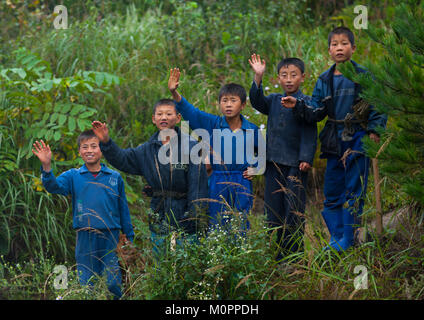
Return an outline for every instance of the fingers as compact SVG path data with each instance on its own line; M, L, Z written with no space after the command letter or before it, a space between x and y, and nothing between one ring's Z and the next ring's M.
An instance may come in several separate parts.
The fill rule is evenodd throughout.
M301 162L299 166L299 170L304 172L309 170L311 167L309 163L305 162Z

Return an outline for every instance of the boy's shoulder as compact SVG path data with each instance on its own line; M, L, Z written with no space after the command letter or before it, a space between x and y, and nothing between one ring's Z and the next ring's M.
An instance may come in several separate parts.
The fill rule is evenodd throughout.
M259 130L259 127L253 123L249 121L246 117L241 114L240 115L242 119L242 128L245 129L250 129Z

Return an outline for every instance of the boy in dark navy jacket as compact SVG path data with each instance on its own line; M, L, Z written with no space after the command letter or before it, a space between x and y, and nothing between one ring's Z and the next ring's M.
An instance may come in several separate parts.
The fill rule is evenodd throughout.
M84 285L89 283L90 278L95 274L99 275L105 271L109 290L114 294L115 298L121 297L121 274L115 250L119 241L119 234L121 230L129 241L133 241L134 234L126 198L123 179L118 172L110 169L100 162L102 155L99 146L99 140L91 129L82 133L78 139L79 153L85 163L81 168L68 170L56 178L51 171L51 161L52 153L49 146L42 141L34 143L33 153L39 158L42 164L42 183L48 192L64 195L72 195L73 219L73 228L77 230L77 236L75 254L80 283Z
M253 205L252 180L251 172L258 175L261 171L260 153L256 159L255 152L259 153L261 135L256 125L248 121L241 113L246 103L246 93L244 88L237 84L227 84L222 87L219 94L219 103L222 116L207 113L193 106L177 91L179 85L180 75L179 68L171 69L168 86L178 110L189 124L190 128L199 132L206 130L211 153L209 158L212 171L209 181L209 195L210 201L209 206L210 226L213 227L219 224L227 225L230 219L225 218L223 213L230 210L228 206L240 213L243 221L242 234L250 227L247 217ZM256 168L252 172L248 168Z
M106 159L116 168L126 173L144 176L152 191L152 197L150 206L154 214L149 221L149 227L156 254L163 250L165 241L169 233L183 231L192 237L196 234L200 214L205 210L205 203L199 199L207 199L207 175L205 165L201 163L197 164L189 159L190 152L197 143L193 138L182 133L180 128L175 125L181 121L181 115L177 112L174 101L168 99L163 99L156 103L153 110L152 121L159 130L146 142L135 148L120 149L110 137L106 124L95 120L92 124L93 128L100 141L100 147Z
M279 227L277 234L278 243L284 253L296 252L302 248L304 224L305 194L307 171L312 167L316 146L316 139L317 131L315 123L309 124L297 120L289 110L281 106L281 99L286 96L291 96L307 100L311 99L300 91L300 86L304 79L304 64L299 58L287 58L280 61L277 67L278 79L284 93L279 95L275 93L265 96L262 87L262 80L266 65L259 55L253 54L249 62L255 74L249 95L252 106L261 113L268 115L267 128L267 151L266 155L267 161L265 176L265 211L270 227ZM282 252L278 251L277 260L282 259Z
M327 158L324 187L325 200L322 215L325 221L331 237L327 249L332 248L337 251L349 249L354 243L354 235L360 223L367 185L369 164L369 159L365 154L362 144L362 138L368 134L373 141L378 142L379 138L376 129L385 127L387 119L386 115L380 114L374 110L373 106L361 107L363 101L359 99L360 86L345 77L337 68L340 64L347 62L352 63L357 73L368 72L350 58L356 50L353 32L345 27L338 27L331 31L328 37L328 51L335 64L319 76L313 92L312 101L304 101L300 99L286 98L281 103L288 108L293 108L293 114L298 118L310 123L314 123L322 120L328 116L324 129L320 132L321 148L321 158Z

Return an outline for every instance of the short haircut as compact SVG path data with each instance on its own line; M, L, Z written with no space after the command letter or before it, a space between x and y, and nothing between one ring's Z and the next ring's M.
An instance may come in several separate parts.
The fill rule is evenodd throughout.
M230 84L226 84L222 87L221 88L219 92L219 102L223 96L230 95L238 96L243 104L244 103L246 102L247 95L246 91L243 86L233 83L228 83Z
M333 36L337 34L346 34L352 46L356 45L355 44L354 35L352 31L349 28L342 26L334 28L329 34L328 37L328 47L330 47L331 41Z
M279 74L281 68L285 66L292 65L297 66L303 75L305 72L305 67L304 63L301 59L293 57L289 57L291 58L285 58L280 61L277 67L277 73Z
M78 148L80 148L80 145L82 141L87 140L93 138L97 138L97 137L93 130L91 129L84 131L79 135L77 140Z
M168 99L164 98L166 99L161 99L155 103L154 107L153 105L153 109L152 111L154 115L157 107L165 105L172 106L174 107L177 114L179 114L178 110L177 110L175 101L171 99Z

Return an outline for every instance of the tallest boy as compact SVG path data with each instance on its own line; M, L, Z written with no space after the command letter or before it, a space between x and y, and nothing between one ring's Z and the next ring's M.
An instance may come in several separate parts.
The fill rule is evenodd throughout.
M311 108L299 100L289 97L281 99L283 106L293 108L294 114L308 122L318 122L328 115L324 129L320 132L321 148L321 158L327 158L324 187L325 202L322 214L331 236L329 246L338 251L347 249L354 244L354 234L359 224L363 208L368 176L369 160L364 151L362 141L363 137L368 134L373 141L379 142L379 137L376 130L377 127L385 127L387 119L385 115L377 113L372 106L358 112L354 110L364 102L359 103L360 86L347 78L338 70L339 65L348 61L352 63L357 73L365 73L364 69L351 59L356 49L353 32L345 27L338 27L331 31L328 37L328 51L335 64L319 76L312 95Z

